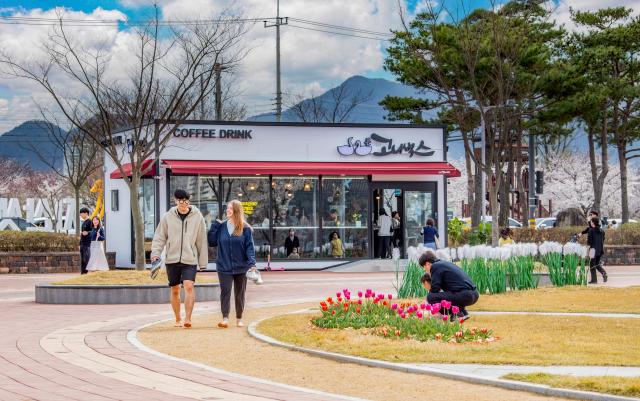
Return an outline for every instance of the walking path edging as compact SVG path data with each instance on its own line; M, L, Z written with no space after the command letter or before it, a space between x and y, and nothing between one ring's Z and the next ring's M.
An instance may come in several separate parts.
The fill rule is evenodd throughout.
M257 329L258 324L270 318L266 318L251 323L248 327L248 333L253 337L268 344L340 362L353 363L365 366L389 369L409 373L426 374L454 380L460 380L472 383L492 386L519 391L525 391L544 395L591 401L637 401L639 398L633 398L578 390L555 388L544 385L501 379L489 378L477 375L457 373L430 367L421 367L405 364L401 364L325 351L303 347L280 341L261 333Z
M141 351L152 354L157 357L176 362L185 364L215 373L268 385L315 395L326 396L347 401L369 401L360 398L337 394L330 393L303 387L295 386L263 379L256 377L244 375L237 373L213 367L209 365L172 356L158 351L148 347L139 340L137 335L141 330L154 325L168 321L174 320L170 318L156 321L145 324L129 331L126 337L128 342ZM210 313L208 311L200 314L206 314Z

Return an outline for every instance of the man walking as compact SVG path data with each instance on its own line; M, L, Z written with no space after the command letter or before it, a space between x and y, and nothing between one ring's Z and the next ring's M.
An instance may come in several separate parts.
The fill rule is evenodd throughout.
M200 211L194 206L190 206L190 195L182 189L177 189L174 193L174 199L176 206L171 208L162 218L155 232L152 244L151 260L155 261L160 258L161 252L165 250L165 262L171 293L171 304L175 317L175 327L183 327L188 328L192 327L191 319L195 301L194 284L197 271L206 267L208 262L208 250L206 224ZM180 284L184 286L185 296L185 318L183 323L180 311Z
M90 212L88 208L82 207L79 212L80 218L81 218L80 247L81 274L87 274L87 266L90 258L91 236L90 236L92 228L91 225L91 219L89 219Z
M469 316L465 307L475 304L479 298L479 294L475 285L470 278L461 268L450 262L438 259L433 250L428 250L420 256L418 262L431 277L431 287L426 300L431 304L440 302L444 300L448 301L459 308L458 316L466 320Z

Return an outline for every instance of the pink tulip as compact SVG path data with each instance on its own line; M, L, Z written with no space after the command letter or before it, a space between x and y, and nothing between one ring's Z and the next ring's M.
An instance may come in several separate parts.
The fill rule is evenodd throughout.
M345 296L346 299L349 300L350 300L350 295L348 292Z
M438 312L440 310L441 306L440 302L432 305L432 311Z
M336 292L336 297L340 297L343 295L339 292Z
M393 295L392 294L388 294L387 296L390 301L393 297Z
M405 319L406 317L406 315L404 314L402 314L400 315L402 319Z
M359 302L357 303L361 305L362 304L362 300L360 298L357 302Z
M448 321L449 317L448 315L443 315L442 318L443 321Z
M364 296L363 295L362 291L358 291L358 296L360 297Z
M459 312L459 307L455 306L453 306L452 309L452 313L457 315Z
M423 317L423 313L421 311L417 311L416 315L418 318L422 318Z
M376 297L376 293L375 292L371 292L371 296L374 297Z
M398 304L394 304L396 303L392 304L391 308L394 310L397 310L398 308Z
M432 310L432 306L430 304L426 304L425 307L425 308L427 311L431 311Z
M398 312L399 314L403 314L404 313L404 309L402 308L398 308Z
M431 309L431 313L432 315L436 315L438 312L437 310L433 309Z

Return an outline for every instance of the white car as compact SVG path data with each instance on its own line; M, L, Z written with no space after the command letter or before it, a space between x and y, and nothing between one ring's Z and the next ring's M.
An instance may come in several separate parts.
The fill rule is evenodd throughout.
M522 228L523 224L520 222L512 218L508 218L508 224L509 228ZM491 223L492 221L492 216L484 216L481 220L485 223ZM469 225L471 225L471 219L469 218L464 218L463 221Z
M537 230L553 228L556 222L556 218L554 217L551 217L547 218L537 218L535 223L536 223L535 229Z
M609 229L610 228L617 228L621 225L622 221L622 218L608 218L607 220ZM634 219L629 219L628 223L637 223L638 221Z

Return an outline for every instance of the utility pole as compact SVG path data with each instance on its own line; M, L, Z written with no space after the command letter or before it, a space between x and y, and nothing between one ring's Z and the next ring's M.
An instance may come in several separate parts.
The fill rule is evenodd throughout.
M535 185L535 136L530 133L529 136L529 156L528 171L529 211L529 226L533 226L535 223L535 218L537 206L537 199Z
M276 26L276 76L276 121L281 122L282 108L281 76L280 57L280 26L288 24L288 17L280 18L279 8L279 4L280 0L277 0L277 9L276 22L273 24L268 24L267 21L264 21L264 27L267 28Z

